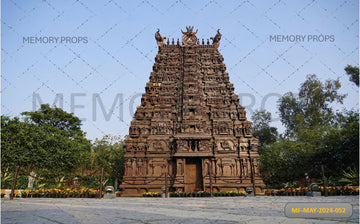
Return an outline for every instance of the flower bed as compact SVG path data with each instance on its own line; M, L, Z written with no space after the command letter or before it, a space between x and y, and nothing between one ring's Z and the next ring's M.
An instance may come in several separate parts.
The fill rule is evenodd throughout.
M38 197L49 198L94 198L99 196L99 190L97 189L79 188L81 189L61 188L55 188L53 189L44 189L28 190L24 190L21 195L21 197L26 198L34 198Z
M145 192L147 193L143 193L142 196L145 197L161 197L161 193L153 192Z
M276 190L272 189L268 189L265 191L265 195L270 196L276 196L274 195L281 196L305 196L307 192L311 191L309 187L299 187L297 188L287 188ZM326 189L327 191L329 196L348 195L359 195L359 187L357 186L338 186L336 187L327 187ZM322 195L324 195L324 187L320 185L319 190L320 190Z
M1 198L9 197L11 193L11 189L1 189ZM20 197L22 192L24 191L22 190L15 189L14 192L14 197Z
M337 186L335 187L328 187L326 188L329 196L344 195L359 195L359 186ZM323 186L319 186L320 190L322 192L322 196L324 194L324 190Z
M190 193L188 192L174 192L170 193L170 197L209 197L211 196L210 192L204 191L198 191ZM238 196L242 196L246 195L246 192L244 191L223 191L219 192L213 192L213 196L216 197L225 197Z

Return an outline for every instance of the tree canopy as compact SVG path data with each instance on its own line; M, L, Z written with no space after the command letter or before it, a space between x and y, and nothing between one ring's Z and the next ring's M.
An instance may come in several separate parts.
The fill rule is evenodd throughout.
M345 69L345 70L347 74L348 76L349 74L349 80L359 87L359 67L354 67L350 65L346 65L348 66Z
M2 116L2 128L1 132L2 140L2 168L9 167L13 168L16 166L24 167L29 170L43 169L52 170L58 172L71 172L77 169L87 161L89 160L91 144L89 140L85 138L85 133L80 129L81 121L77 117L58 108L52 108L48 105L44 103L38 111L21 113L24 117L23 121L16 117L12 119L8 117Z
M263 111L256 111L252 118L254 122L254 136L260 139L261 146L259 149L261 164L261 172L266 184L275 184L287 182L296 181L304 177L304 173L308 173L315 178L319 178L321 173L321 165L325 165L327 174L336 177L341 177L345 171L356 169L359 165L359 113L354 111L345 111L341 113L334 112L332 103L338 103L342 104L343 99L347 96L338 92L341 86L339 80L329 80L322 82L314 75L309 75L304 83L300 84L299 95L289 92L283 95L278 104L281 122L285 126L286 130L284 134L281 138L275 138L276 134L271 134L271 128L269 124L271 119L271 113Z
M266 145L272 143L276 141L278 136L277 128L269 126L272 119L271 117L271 113L264 110L256 110L253 114L251 118L253 122L253 133L254 137L258 138L261 146Z
M41 144L44 135L40 132L40 128L36 125L20 121L18 117L12 119L6 116L1 116L1 166L2 170L13 169L17 166L27 167L36 166L41 167L45 165L46 158L41 156L47 154L45 149Z
M298 96L291 92L287 93L280 99L279 106L280 118L282 123L286 128L286 135L292 136L296 136L296 133L304 129L310 128L315 130L319 127L328 125L336 122L336 116L330 104L336 102L342 104L346 95L337 93L341 86L339 80L327 80L324 84L314 75L309 75L304 83L301 84Z
M92 147L92 166L95 168L105 168L109 172L110 172L118 178L122 178L124 171L124 152L123 143L122 139L118 136L113 136L107 135L100 139L96 139Z

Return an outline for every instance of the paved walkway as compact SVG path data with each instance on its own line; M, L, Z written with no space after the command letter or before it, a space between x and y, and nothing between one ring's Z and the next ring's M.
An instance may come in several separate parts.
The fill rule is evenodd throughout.
M5 199L1 199L1 223L5 224L10 223L60 223L69 224L73 223L96 224L141 223L235 223L343 223L359 223L359 198L355 196L311 197L272 197L258 196L256 197L233 197L227 198L223 197L205 198L126 198L107 199L53 199L49 198L15 199L12 201ZM353 204L353 215L349 218L306 219L294 218L287 218L284 213L284 208L287 202L304 202L308 203L317 202L345 202Z

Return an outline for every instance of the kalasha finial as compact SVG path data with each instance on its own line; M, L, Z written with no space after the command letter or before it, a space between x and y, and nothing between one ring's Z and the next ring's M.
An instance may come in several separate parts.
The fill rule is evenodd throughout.
M181 30L181 31L183 34L182 41L185 46L194 45L196 45L197 41L197 39L196 35L198 31L197 29L196 32L193 32L194 27L192 26L187 26L186 29L187 31L185 32Z
M185 32L181 30L181 32L185 35L196 35L198 31L197 29L196 32L193 32L193 28L195 27L191 26L187 26L186 29L188 31Z

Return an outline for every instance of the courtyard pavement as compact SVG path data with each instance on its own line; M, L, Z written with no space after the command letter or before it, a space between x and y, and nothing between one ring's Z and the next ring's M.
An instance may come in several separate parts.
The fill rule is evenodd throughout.
M128 198L104 199L66 198L62 199L42 198L17 198L11 201L8 199L1 199L1 224L16 223L20 224L23 223L45 223L70 224L75 223L90 224L149 223L153 224L162 223L266 223L359 223L359 196L351 196L313 197L300 196L298 197L276 196L257 196L255 197L225 197L203 198ZM353 208L353 215L348 218L326 218L320 219L298 218L289 218L284 215L284 207L289 202L304 202L310 205L314 202L329 202L333 203L344 202L352 204Z

